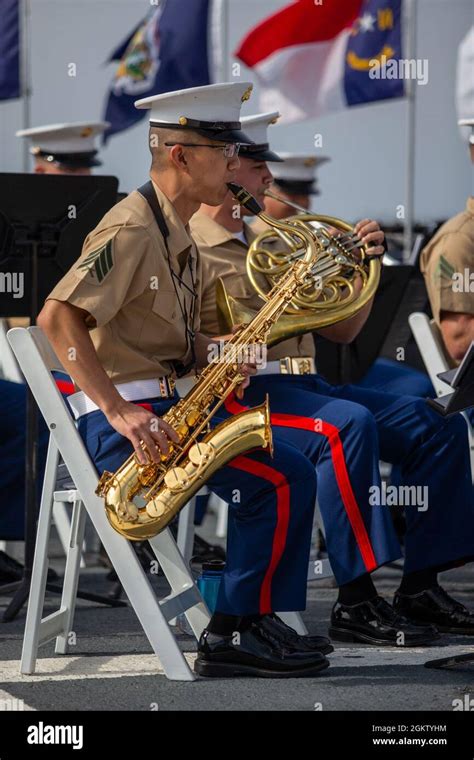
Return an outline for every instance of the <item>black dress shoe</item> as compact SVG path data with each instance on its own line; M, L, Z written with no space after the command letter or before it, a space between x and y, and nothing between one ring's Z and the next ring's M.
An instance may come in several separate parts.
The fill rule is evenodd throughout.
M260 625L259 621L251 624L237 635L220 635L212 633L206 629L201 635L198 645L198 656L195 662L194 669L197 674L208 677L219 677L242 676L273 678L288 678L314 676L329 666L329 662L321 653L285 648L272 632Z
M7 584L22 580L24 570L23 565L13 558L8 555L3 551L0 551L0 585ZM47 578L50 583L58 579L58 574L51 568L49 568Z
M438 585L414 595L407 595L397 592L394 598L394 608L401 614L405 615L415 622L428 623L435 625L438 631L457 634L474 635L474 613L470 612L465 606L454 599L443 589Z
M378 645L391 645L404 647L415 646L421 646L429 644L440 636L434 626L414 623L396 612L391 605L378 595L370 600L351 606L346 606L337 602L332 610L329 634L333 640L349 642L359 642Z
M289 647L306 651L319 652L325 655L334 651L334 648L327 637L312 635L300 635L275 614L273 613L268 615L263 616L260 622L274 632L275 635L280 638L281 642Z

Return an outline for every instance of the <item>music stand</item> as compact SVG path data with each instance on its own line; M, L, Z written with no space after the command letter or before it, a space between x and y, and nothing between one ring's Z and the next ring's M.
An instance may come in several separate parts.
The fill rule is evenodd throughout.
M3 292L0 302L0 317L29 317L31 325L35 324L39 307L52 289L79 256L84 239L116 201L118 182L116 177L96 176L72 176L2 173L0 177L0 273L4 288L10 286L10 292ZM32 572L38 512L38 503L36 487L38 448L37 434L38 410L31 391L27 386L25 466L25 560L22 580L0 586L0 595L15 592L3 616L4 623L13 620L28 598ZM80 591L77 597L114 606L123 606L123 602ZM48 583L46 589L61 594L61 587Z
M387 341L387 336L393 327L397 313L400 308L413 271L413 267L404 265L383 267L379 286L376 292L371 313L360 333L350 345L341 345L328 340L314 333L318 371L325 379L334 384L355 383L362 379L381 353ZM397 335L396 346L405 345ZM408 340L409 329L407 324L406 331Z
M427 403L444 417L454 413L461 412L474 406L474 342L473 340L460 365L455 369L440 373L436 375L454 389L453 393L442 396L435 399L428 399Z
M427 403L441 415L445 416L474 407L474 340L470 346L461 363L456 369L438 374L438 377L454 388L454 392L435 399L427 399ZM436 668L451 667L458 664L474 662L474 653L460 655L427 661L424 665L428 668Z

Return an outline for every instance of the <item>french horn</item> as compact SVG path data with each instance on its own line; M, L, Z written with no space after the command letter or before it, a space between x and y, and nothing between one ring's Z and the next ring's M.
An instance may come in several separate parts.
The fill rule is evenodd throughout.
M268 225L268 229L261 232L249 246L246 261L246 271L253 288L263 301L267 301L269 293L296 261L304 256L306 250L297 231L305 230L313 239L317 253L310 276L296 291L284 314L272 328L267 339L267 346L275 345L285 340L305 334L350 318L359 312L373 297L379 284L381 267L380 258L369 255L370 246L364 245L357 237L351 224L334 216L312 214L295 204L291 204L302 213L283 219L273 218L261 209L256 215ZM228 332L236 325L250 322L255 315L255 311L228 293L223 279L219 278L216 285L216 301L219 325L222 332ZM266 190L266 194L288 203L271 192Z

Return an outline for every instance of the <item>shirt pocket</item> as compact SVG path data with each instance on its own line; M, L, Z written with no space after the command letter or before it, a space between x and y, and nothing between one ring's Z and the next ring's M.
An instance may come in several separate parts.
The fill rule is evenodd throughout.
M169 324L176 324L176 322L181 316L180 310L176 295L174 291L168 291L158 290L154 298L152 305L152 312L165 322Z

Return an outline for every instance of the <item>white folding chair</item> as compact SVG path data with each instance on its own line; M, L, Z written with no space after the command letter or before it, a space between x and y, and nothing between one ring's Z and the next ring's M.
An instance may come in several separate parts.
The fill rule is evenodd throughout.
M51 433L44 479L32 577L21 663L21 673L34 673L39 645L56 638L56 653L65 653L73 620L79 571L80 551L84 534L85 517L88 513L121 583L151 645L160 660L167 677L174 680L195 680L168 622L183 612L197 639L209 621L209 613L178 548L168 528L149 542L171 588L171 594L159 601L129 542L112 529L106 517L103 502L95 493L97 474L69 412L51 374L52 370L65 371L39 327L10 329L8 338L23 373ZM59 455L63 458L76 488L76 497L73 503L71 526L62 597L59 610L42 619L48 563L47 555L53 503L51 496L54 492Z
M435 322L422 312L414 312L409 317L409 324L437 396L441 396L452 392L452 388L437 376L441 373L451 369L446 353L441 333ZM467 414L463 413L467 423L471 458L471 470L474 483L474 431Z

